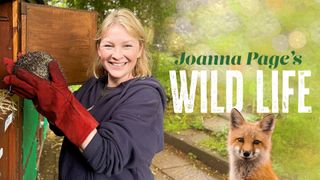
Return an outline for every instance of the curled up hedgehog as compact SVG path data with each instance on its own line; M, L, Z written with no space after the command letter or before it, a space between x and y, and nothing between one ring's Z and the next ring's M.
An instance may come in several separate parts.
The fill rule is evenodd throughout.
M50 80L48 67L48 63L53 60L54 60L52 56L45 52L39 51L35 51L33 52L29 52L19 57L15 64L14 69L14 73L16 73L17 69L20 68L24 69L44 79Z
M53 59L54 60L52 56L45 52L39 51L35 51L33 52L29 52L23 55L18 57L18 60L15 62L13 70L14 75L19 67L33 73L34 74L44 79L49 80L50 80L50 75L48 67L49 61L50 63ZM11 87L9 87L9 90L1 89L0 92L0 114L6 114L10 112L14 112L18 109L16 109L16 104L12 98L11 97L12 95L10 91L11 91ZM0 120L4 120L2 116L0 116Z

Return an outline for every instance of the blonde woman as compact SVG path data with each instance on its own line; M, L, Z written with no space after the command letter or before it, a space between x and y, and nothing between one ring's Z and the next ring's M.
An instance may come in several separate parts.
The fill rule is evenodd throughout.
M60 155L59 180L79 180L83 179L90 180L145 180L154 179L149 167L155 154L163 148L163 114L165 107L165 95L158 81L151 77L148 62L145 33L141 24L131 11L124 9L120 9L113 12L105 18L98 33L96 43L98 58L93 62L92 72L94 76L84 83L76 93L72 94L68 89L66 83L57 63L53 61L49 63L49 69L52 81L44 80L21 68L13 75L8 61L6 65L9 75L4 78L5 83L12 85L14 93L26 98L32 99L38 111L49 120L51 128L56 134L65 136Z

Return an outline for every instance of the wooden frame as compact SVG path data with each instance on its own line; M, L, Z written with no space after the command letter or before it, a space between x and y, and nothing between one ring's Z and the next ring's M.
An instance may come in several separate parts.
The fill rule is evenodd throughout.
M22 125L21 100L15 96L15 102L17 103L17 107L18 111L14 113L14 117L12 123L8 125L6 130L4 129L8 115L12 112L5 114L0 113L0 116L4 119L0 123L2 125L0 131L0 148L3 148L3 154L0 160L0 179L16 179L18 180L22 178L21 173L21 159L22 161L21 152L21 141L22 131L21 133ZM19 17L19 2L17 1L12 1L4 2L0 4L0 14L1 18L0 25L1 38L0 49L0 58L6 57L10 58L15 59L15 55L20 50L19 43L19 31L18 27ZM0 68L0 76L3 77L5 73L3 65ZM0 84L0 88L4 88L4 84Z

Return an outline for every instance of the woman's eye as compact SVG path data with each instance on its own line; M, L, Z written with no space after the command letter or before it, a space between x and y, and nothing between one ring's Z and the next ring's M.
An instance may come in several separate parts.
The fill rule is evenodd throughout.
M104 47L111 48L113 46L109 44L105 44L105 45L102 46Z
M123 47L128 47L126 48L130 47L134 47L132 45L128 44Z

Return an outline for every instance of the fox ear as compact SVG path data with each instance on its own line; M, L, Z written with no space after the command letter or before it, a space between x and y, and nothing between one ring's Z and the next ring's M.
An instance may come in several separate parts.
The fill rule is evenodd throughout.
M234 107L231 111L231 127L232 129L237 128L238 128L245 123L245 121L243 117L239 111L235 108Z
M260 128L264 131L273 131L275 124L275 120L274 115L270 114L266 116L259 122L259 124Z

